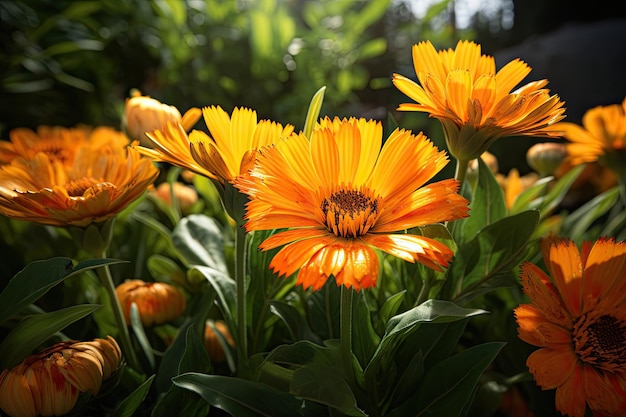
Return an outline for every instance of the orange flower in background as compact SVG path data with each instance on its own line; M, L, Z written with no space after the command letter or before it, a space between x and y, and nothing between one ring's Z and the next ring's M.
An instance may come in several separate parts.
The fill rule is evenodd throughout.
M622 177L626 176L626 167L624 163L626 156L626 97L621 104L594 107L585 113L582 120L583 126L568 122L562 122L554 127L563 131L564 137L568 140L567 149L572 165L598 161L612 169Z
M262 147L276 142L282 137L289 136L293 131L293 126L289 125L284 126L268 120L257 121L257 111L245 108L235 108L230 116L219 105L202 108L205 121L211 136L201 131L194 130L188 136L180 124L169 123L163 129L147 134L153 148L137 147L139 151L155 160L170 163L224 183L233 182L236 177L247 172L254 163L256 151Z
M106 154L95 152L89 145L78 148L72 166L68 168L60 160L49 157L46 153L39 152L31 159L16 158L9 164L0 166L0 214L19 220L25 220L53 226L72 226L85 227L95 223L100 223L113 217L146 191L158 175L158 171L150 160L145 158L132 149Z
M184 213L188 213L194 204L198 202L198 192L192 187L180 182L173 182L170 186L170 182L163 182L149 192L168 206L172 206L172 196L177 200L181 210Z
M109 336L105 339L97 339L87 342L60 342L35 355L28 356L22 363L11 369L5 369L0 376L0 408L11 417L57 416L66 414L75 406L81 393L90 392L93 396L99 392L102 382L110 377L119 367L122 357L120 349L115 339Z
M236 186L250 197L246 212L246 231L289 228L273 235L260 244L260 249L267 250L286 245L272 259L270 267L281 276L289 276L299 270L296 282L306 288L320 289L332 274L338 283L357 290L375 286L379 271L378 249L411 262L420 262L438 271L447 266L453 254L451 249L436 240L402 232L414 227L467 217L467 201L457 193L458 184L453 178L426 185L449 161L445 152L439 150L421 133L417 135L402 129L395 130L383 144L381 123L353 118L340 120L324 118L312 132L310 142L303 134L295 135L261 151L257 157L257 163L249 176L237 178Z
M164 104L157 100L148 96L142 96L138 90L134 90L130 98L126 99L125 106L124 123L125 129L128 135L135 140L139 140L142 145L149 146L149 142L145 134L166 126L168 122L179 123L185 131L189 131L197 122L201 116L201 111L197 108L191 108L182 116L177 108L170 105Z
M128 280L117 286L116 292L126 323L130 326L130 312L132 303L136 304L141 321L144 326L148 326L161 324L172 321L181 315L186 307L186 299L184 294L177 288L169 284L160 282L147 282L137 279Z
M79 149L87 146L91 148L93 152L103 153L118 152L124 151L129 144L129 138L121 132L109 127L101 126L93 128L88 126L80 126L73 128L68 128L57 126L39 126L36 132L27 128L16 128L9 132L10 141L0 141L0 163L10 163L13 159L20 157L31 160L39 152L45 153L51 159L60 161L65 166L71 166Z
M626 243L604 238L599 239L593 244L585 241L581 252L572 241L552 236L541 241L543 256L549 275L533 264L527 262L522 265L521 279L524 293L530 298L530 304L523 304L515 309L519 337L527 343L540 347L528 357L527 364L538 385L545 389L556 389L556 407L561 413L574 417L584 417L588 405L595 415L612 416L626 416L626 279Z
M439 119L443 126L449 151L455 158L466 161L479 157L494 141L505 136L560 136L550 126L564 118L564 104L557 95L550 95L549 90L542 88L549 83L545 80L531 82L511 92L530 72L531 68L521 60L515 59L496 72L494 57L481 54L481 46L471 41L459 41L454 49L437 51L429 40L414 45L412 49L413 63L419 84L399 74L393 74L393 84L416 103L401 103L397 110L427 112L432 117Z
M509 171L508 175L496 174L496 179L504 192L505 202L508 209L512 208L520 194L527 190L539 180L539 174L532 172L522 176L520 176L519 172L515 167Z

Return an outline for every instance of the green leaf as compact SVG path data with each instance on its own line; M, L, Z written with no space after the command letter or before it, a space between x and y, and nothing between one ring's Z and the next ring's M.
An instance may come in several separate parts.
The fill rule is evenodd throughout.
M228 272L224 256L224 250L223 233L221 228L215 220L205 215L197 214L190 215L180 220L172 233L172 242L183 258L191 265L201 265L208 266L224 273Z
M316 342L321 342L315 333L312 332L306 321L298 309L283 301L277 300L269 300L270 307L270 311L281 319L286 326L290 334L292 340L296 341L299 340L310 340Z
M585 168L585 165L579 165L569 171L554 184L546 196L538 199L535 207L540 210L541 218L545 218L552 213L553 210L560 204L574 182Z
M302 416L303 400L288 394L277 391L264 384L239 378L216 375L210 375L191 372L173 378L173 383L177 386L195 392L211 405L221 409L234 416L243 417L257 417L261 416L276 417Z
M306 117L303 131L306 137L310 138L313 129L317 122L321 109L323 101L325 91L326 87L324 85L316 92L311 101L309 105Z
M606 213L619 201L620 195L620 186L618 185L599 195L589 201L567 216L564 221L561 229L561 233L569 237L580 244L585 237L585 233L596 220Z
M77 305L52 312L29 316L20 322L4 339L0 345L0 367L5 368L11 368L16 365L57 332L88 315L100 307L100 305L83 304L85 305Z
M133 302L130 307L130 315L131 327L142 350L145 356L148 361L151 372L155 367L155 360L151 345L145 332L143 326L137 305Z
M24 307L34 302L49 291L53 287L66 279L79 273L106 265L118 264L126 261L107 259L97 259L80 262L74 266L72 259L59 257L46 260L32 262L14 276L0 295L0 325Z
M442 293L445 297L461 305L482 294L500 286L511 285L515 277L514 269L521 261L528 243L537 227L539 220L539 212L533 210L506 217L484 228L468 243L460 245L453 261L446 274L447 278Z
M371 314L364 293L360 292L354 294L352 327L353 339L352 349L361 366L365 366L373 355L380 341L380 338L374 329L371 320Z
M493 342L472 347L434 366L425 376L419 389L419 403L418 407L419 413L412 412L419 415L438 417L439 416L454 417L460 415L463 409L471 398L480 376L502 348L505 343Z
M364 59L376 57L383 54L387 48L387 42L385 38L375 38L364 43L358 50L360 59Z
M207 280L217 295L218 301L218 305L229 328L233 328L236 304L236 283L231 277L213 268L206 266L197 266L188 271L189 276L191 281L197 281L202 278Z
M552 177L541 178L527 189L523 191L519 194L510 210L510 214L514 214L531 209L540 209L538 202L545 193L548 188L548 185L555 179Z
M126 398L118 404L112 415L114 417L130 417L134 416L136 411L145 399L149 391L151 385L156 375L152 375L145 381Z

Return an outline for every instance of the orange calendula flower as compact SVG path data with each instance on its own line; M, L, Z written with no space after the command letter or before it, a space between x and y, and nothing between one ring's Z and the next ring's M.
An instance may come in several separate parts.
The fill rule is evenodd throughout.
M467 161L477 158L496 140L504 136L560 136L549 126L565 118L563 104L557 95L550 95L549 90L542 88L549 83L545 80L531 82L511 92L530 72L531 68L521 60L515 59L496 72L494 57L481 54L481 46L471 41L459 41L454 49L437 51L428 40L412 46L413 63L419 84L399 74L393 74L393 83L398 89L417 103L401 103L397 110L427 112L432 117L439 119L443 126L449 151L457 159Z
M598 106L587 111L582 118L583 126L568 122L562 122L554 127L563 131L564 137L568 140L567 149L570 158L573 165L598 161L612 169L623 178L626 176L626 167L624 163L626 156L626 97L622 103L605 106Z
M249 176L237 178L236 186L249 196L245 226L248 231L289 228L268 238L260 245L260 249L267 250L285 245L272 260L270 267L280 275L288 276L299 270L296 283L318 290L332 274L337 283L357 290L375 286L379 271L378 249L411 262L420 262L438 271L449 264L453 251L434 239L400 232L414 227L461 218L468 214L467 201L457 193L458 182L450 179L424 185L449 162L446 153L438 150L422 133L414 136L410 131L396 129L382 146L382 126L378 122L352 118L344 120L324 118L314 130L309 141L303 134L295 135L261 151Z
M57 416L66 414L76 405L79 395L88 392L95 396L100 389L102 382L110 377L119 367L122 358L121 351L115 339L110 336L106 339L97 339L87 342L60 342L35 355L30 356L14 368L4 370L0 375L0 408L11 417Z
M531 172L525 175L521 176L516 168L514 168L509 171L508 175L496 174L496 179L503 190L507 208L511 209L515 203L520 194L527 190L539 180L539 176L536 172Z
M82 146L77 150L72 166L68 168L61 161L41 152L37 153L32 159L16 158L9 164L0 166L0 213L11 218L30 221L53 226L71 226L84 227L110 219L145 192L158 175L158 171L150 160L145 158L132 149L106 154L95 152L88 146Z
M185 131L189 131L197 122L201 116L201 111L197 108L191 108L182 116L176 107L162 103L155 99L148 96L142 96L140 92L135 90L131 97L126 99L125 106L124 123L125 129L129 136L135 140L139 140L142 145L147 146L149 142L146 137L145 134L154 130L163 128L168 122L179 123Z
M521 279L524 293L530 298L531 303L521 305L515 309L519 337L527 343L540 347L528 357L527 364L538 385L545 389L556 389L556 407L561 413L574 417L583 417L588 406L595 415L612 416L626 416L626 279L626 243L604 238L597 240L593 245L589 242L584 242L581 252L572 241L552 236L541 241L541 247L548 274L533 264L527 262L522 265Z
M130 312L132 303L136 304L141 321L144 326L148 326L162 324L173 320L181 315L186 307L186 299L184 294L177 288L169 284L160 282L147 282L137 279L123 281L116 289L116 294L119 301L127 324L130 324Z
M205 324L203 343L208 353L211 360L212 361L217 363L225 361L226 355L223 342L231 346L235 346L234 340L226 324L223 320L216 320L208 319Z
M80 126L73 128L68 128L57 126L39 126L36 132L27 128L16 128L9 132L10 141L0 141L0 163L10 163L13 159L20 157L31 160L38 153L43 152L52 159L60 161L65 166L72 166L78 149L88 147L94 152L100 153L121 152L129 145L129 138L121 132L109 127L101 126L93 128L88 126Z
M195 130L188 135L180 124L168 123L166 127L148 134L152 148L138 147L139 151L155 160L170 163L224 183L233 182L236 177L247 172L254 164L256 151L262 147L276 142L282 137L289 136L293 131L293 126L289 125L285 126L268 120L257 121L257 112L247 108L235 108L231 116L218 105L202 108L204 119L211 136L204 132Z

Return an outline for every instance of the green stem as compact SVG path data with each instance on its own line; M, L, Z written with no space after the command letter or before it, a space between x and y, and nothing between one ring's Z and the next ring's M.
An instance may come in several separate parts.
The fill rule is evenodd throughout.
M459 193L463 193L462 192L469 163L469 160L465 160L457 159L456 161L456 165L455 178L459 183Z
M114 316L119 332L119 337L121 345L121 348L128 362L132 368L138 371L141 369L130 338L130 334L127 327L120 304L115 291L115 287L110 270L109 265L106 265L96 270L100 279L101 283L107 292L109 298L110 306L113 311ZM99 257L106 258L106 252L103 250Z
M428 299L430 291L431 286L430 283L430 279L424 279L426 280L422 280L422 286L420 290L419 294L414 305L414 307L415 307L422 304L422 303Z
M352 289L342 285L341 290L340 319L340 326L341 342L340 347L342 360L346 377L351 381L353 377L352 352L352 313L353 293Z
M245 284L246 286L246 267L245 263L246 257L246 232L243 226L238 224L236 227L235 244L235 275L236 285L237 307L237 331L238 339L237 343L238 353L238 372L241 376L247 369L248 350L247 335L246 298Z

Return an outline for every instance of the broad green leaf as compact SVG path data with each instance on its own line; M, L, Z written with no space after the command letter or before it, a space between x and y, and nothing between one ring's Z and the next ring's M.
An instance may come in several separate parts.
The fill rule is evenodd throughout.
M208 266L224 273L228 272L224 256L224 251L223 232L221 228L214 219L204 215L196 214L198 215L190 215L181 219L172 233L172 242L183 258L191 265L201 265Z
M364 294L360 292L354 294L353 301L352 328L353 339L352 344L352 350L362 367L366 365L374 353L380 341L380 338L374 329L371 320L371 313Z
M155 368L155 360L151 345L145 332L143 326L137 305L133 302L130 307L130 315L131 327L141 348L143 352L145 357L148 361L150 371L153 371Z
M26 306L34 302L49 291L53 287L71 276L106 265L111 265L126 262L112 259L96 259L80 262L74 266L72 259L59 257L46 260L32 262L14 276L0 295L0 323L2 323Z
M203 278L207 280L217 295L218 301L218 305L228 326L232 328L232 325L236 316L235 307L236 309L236 282L229 276L216 269L206 266L196 266L188 271L189 279L196 282Z
M156 375L152 375L137 388L127 397L117 405L116 409L112 413L112 417L133 417L136 411L145 399L149 391L151 385Z
M260 383L243 379L218 375L211 375L189 372L173 378L173 383L177 386L195 392L212 406L219 408L234 416L241 417L257 417L261 416L272 417L281 417L302 416L303 400L286 393L280 392Z
M29 316L23 320L15 327L11 331L4 339L0 345L0 364L2 368L11 368L16 365L35 350L43 343L56 333L60 331L69 325L85 317L100 307L100 305L85 304L83 305L77 305L52 312Z
M548 188L548 185L555 179L552 177L545 177L540 179L535 183L518 195L513 205L510 209L510 214L514 214L531 209L541 209L538 206L541 196L543 196Z
M555 208L560 204L574 182L582 172L586 166L580 164L569 171L559 179L545 196L538 199L536 207L540 210L541 218L545 218L552 213Z
M287 328L293 341L302 340L310 340L316 342L321 342L315 333L312 332L306 321L300 311L291 305L283 301L275 300L269 300L271 312L280 318Z
M382 325L387 326L388 320L396 314L398 310L401 305L406 293L406 290L403 290L387 298L384 303L380 309L379 314L379 319Z
M324 95L326 87L324 85L315 93L309 105L304 125L304 129L303 131L306 137L310 138L312 132L317 122L321 109L323 103Z
M185 273L179 265L171 259L162 255L154 254L147 259L146 266L152 277L159 281L172 283L173 282L180 284L185 284Z
M533 210L506 217L484 228L470 242L460 245L451 266L447 270L447 279L442 291L444 296L458 304L463 304L477 296L501 286L510 285L515 277L514 270L521 261L528 243L537 227L539 220L539 212Z
M419 389L419 399L418 412L411 410L415 415L431 416L435 417L442 416L452 417L459 416L468 402L472 398L473 392L480 376L502 348L505 343L492 342L472 347L434 366L425 376Z
M344 378L338 375L336 367L305 366L296 370L293 374L290 392L302 398L311 400L339 410L343 415L352 416L367 416L357 406L355 397L350 387Z
M455 240L459 245L470 240L475 236L478 231L506 216L507 210L503 190L496 180L492 172L482 160L478 157L478 172L477 185L471 198L470 211L470 216L466 218L455 221L453 230L455 231Z

